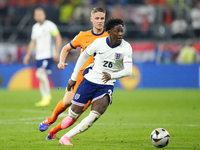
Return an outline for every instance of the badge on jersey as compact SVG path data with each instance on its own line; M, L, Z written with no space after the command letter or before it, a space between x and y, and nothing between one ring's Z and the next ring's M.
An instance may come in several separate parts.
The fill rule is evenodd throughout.
M76 93L75 98L76 100L80 98L80 94Z
M117 60L121 60L122 58L122 54L120 53L115 53L115 59Z

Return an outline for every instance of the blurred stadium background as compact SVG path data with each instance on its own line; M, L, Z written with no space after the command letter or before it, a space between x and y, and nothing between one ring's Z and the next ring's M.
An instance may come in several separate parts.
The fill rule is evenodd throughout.
M122 88L131 90L137 88L199 88L200 84L199 78L200 46L199 37L200 39L200 4L199 0L0 0L0 88L5 89L38 89L38 82L34 74L35 70L34 65L34 53L29 66L23 66L22 60L26 52L30 37L32 26L35 22L33 18L33 10L37 7L41 7L45 9L47 18L57 24L63 39L63 46L73 39L80 30L84 31L91 29L92 25L90 21L90 12L93 7L100 6L105 8L107 12L106 19L118 17L125 21L125 32L124 39L130 42L133 49L133 71L132 76L117 81L116 88ZM71 51L66 60L70 64L63 72L56 68L56 62L53 68L53 72L49 78L52 87L65 87L73 69L75 63L79 55L79 49ZM187 46L182 55L180 55L186 44Z

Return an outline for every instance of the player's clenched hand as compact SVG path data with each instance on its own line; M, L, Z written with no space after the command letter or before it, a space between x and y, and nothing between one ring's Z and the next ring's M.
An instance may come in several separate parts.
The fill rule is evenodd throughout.
M110 74L106 72L102 72L103 74L102 79L100 80L102 80L104 84L111 79L111 75Z
M76 81L74 81L71 79L69 79L67 87L67 89L69 92L72 88L73 90L76 83Z
M59 62L57 65L57 66L60 70L64 70L64 69L68 64L63 62Z

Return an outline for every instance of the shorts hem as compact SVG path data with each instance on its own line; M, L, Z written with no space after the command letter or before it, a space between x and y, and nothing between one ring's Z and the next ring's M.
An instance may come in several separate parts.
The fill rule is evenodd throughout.
M108 104L112 104L112 97L107 93L105 93L101 95L97 97L96 97L91 101L93 102L101 98L107 94L108 95L110 99L110 103Z
M71 102L73 102L71 103L79 106L83 107L87 104L79 103L77 102L72 100Z

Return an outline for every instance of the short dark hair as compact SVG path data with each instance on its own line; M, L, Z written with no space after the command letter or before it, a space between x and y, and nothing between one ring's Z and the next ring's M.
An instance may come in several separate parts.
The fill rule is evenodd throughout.
M105 14L106 14L106 12L104 8L98 7L94 7L91 12L91 16L97 12L101 12Z
M107 31L113 28L114 26L122 24L120 25L124 26L124 23L122 19L116 18L112 18L110 19L109 19L105 25L105 31Z

